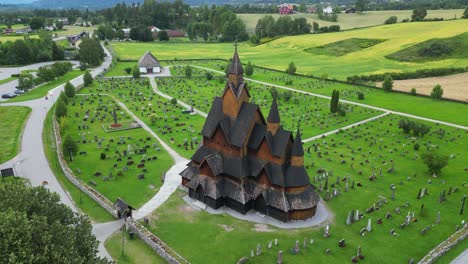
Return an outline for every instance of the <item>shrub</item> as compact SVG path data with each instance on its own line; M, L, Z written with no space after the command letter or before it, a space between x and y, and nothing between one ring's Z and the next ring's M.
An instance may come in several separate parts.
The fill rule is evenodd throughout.
M107 159L106 158L106 153L101 153L100 155L100 159L103 160Z
M437 84L433 89L430 95L432 97L430 98L437 99L441 99L443 94L443 90L441 86L442 85Z
M288 90L286 91L284 91L282 95L285 101L289 101L291 99L292 95L292 91Z
M171 104L176 105L178 101L176 98L173 98L170 100Z
M431 57L438 57L449 54L453 51L453 49L447 45L443 43L437 42L435 42L430 44L430 45L420 49L418 53L419 53L420 56Z
M78 145L72 138L69 134L65 136L65 137L62 144L62 151L65 157L66 156L70 156L70 158L78 153L78 149L79 149Z
M136 64L133 68L132 73L133 71L133 78L137 79L140 78L140 71L138 66Z
M91 85L93 81L93 78L91 74L89 73L91 72L86 72L84 75L84 85L85 87Z
M339 32L340 30L340 26L338 25L330 25L328 28L328 32Z
M209 72L205 72L207 73L204 75L206 75L206 79L208 80L212 80L213 78L213 74Z
M384 80L383 85L382 83L382 88L385 89L383 90L388 92L392 91L393 87L393 81L391 76L389 75L387 75Z
M416 95L417 93L416 88L412 88L410 92L411 95Z
M357 96L359 100L364 100L365 96L363 92L357 92Z
M123 70L128 74L130 74L132 72L132 68L131 67L127 67Z
M387 24L393 24L397 23L398 18L396 17L398 16L392 16L388 18L384 23Z
M344 116L342 117L346 116L346 107L345 107L341 104L339 104L338 107L338 112L339 116Z
M64 101L63 100L59 100L57 103L57 104L55 111L56 117L59 121L62 117L66 116L67 112L67 107Z
M75 92L75 87L69 82L68 81L65 85L64 89L65 95L69 98L73 98L75 96L76 90Z
M62 101L66 104L64 105L68 105L68 98L63 91L59 94L58 100Z
M187 65L185 68L185 75L187 78L191 78L192 74L192 67L191 67Z
M429 173L432 174L440 174L441 170L448 164L449 157L445 155L438 153L434 151L430 151L423 154L422 155L422 159L424 163L428 168Z
M295 74L295 73L297 69L294 63L295 62L290 62L290 64L289 64L287 69L286 70L287 73L292 75Z
M420 149L420 145L417 143L415 143L413 147L415 149L413 150L417 150L416 151Z
M253 74L254 70L252 63L249 61L246 66L245 72L246 76L251 76Z

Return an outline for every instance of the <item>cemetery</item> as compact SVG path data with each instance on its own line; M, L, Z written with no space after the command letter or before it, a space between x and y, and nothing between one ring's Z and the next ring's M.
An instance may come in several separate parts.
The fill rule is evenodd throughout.
M247 81L251 97L251 101L259 105L264 110L262 115L266 116L273 96L277 96L279 109L284 119L283 126L287 129L291 130L297 128L297 122L300 121L302 125L303 139L304 139L366 119L380 114L383 112L354 105L347 104L343 104L346 112L345 116L330 113L330 100L283 90L265 85ZM212 101L215 96L221 94L224 88L224 77L217 76L216 79L209 80L205 77L195 78L156 78L157 84L159 90L190 105L199 110L208 113Z
M199 132L204 122L204 118L198 115L193 115L175 102L163 98L154 93L147 79L136 80L127 78L128 79L100 79L93 85L82 90L83 93L100 94L108 94L113 96L126 105L131 111L145 122L157 135L182 156L189 158L197 147L200 139Z
M467 188L466 132L462 130L431 124L431 130L423 137L406 134L398 127L400 116L390 115L343 132L304 144L305 158L304 162L312 184L316 186L327 207L335 214L330 224L318 227L292 230L284 230L271 226L264 226L236 219L228 215L214 215L192 208L181 199L186 193L179 190L149 218L149 229L194 263L218 263L222 261L233 263L244 257L252 258L251 263L274 263L281 249L283 263L301 263L313 261L319 263L381 262L388 263L390 257L392 263L409 263L413 258L414 264L431 249L463 225L464 215L460 214L461 203ZM451 157L440 175L430 175L420 156L428 148L433 148ZM229 243L229 247L219 247L220 242ZM275 239L279 240L277 246L270 246ZM415 144L421 147L415 151ZM298 240L299 250L295 249ZM260 254L256 253L259 244ZM362 259L358 253L359 247Z
M68 106L68 115L60 120L61 133L71 135L78 146L78 151L76 155L64 153L69 166L77 177L98 191L110 200L115 201L119 196L134 206L140 206L156 193L161 185L164 174L173 163L172 159L150 134L138 127L128 114L109 96L97 95L78 94L75 98L71 99ZM105 129L120 124L119 130Z
M289 229L237 219L227 214L211 214L184 201L188 191L178 190L151 215L141 220L142 224L180 254L193 263L302 263L309 262L328 263L389 262L389 255L392 263L415 263L441 242L463 226L467 184L466 130L390 114L361 125L310 141L302 145L304 156L303 164L310 181L330 215L328 219L317 226ZM126 109L136 115L181 156L193 159L202 139L201 132L206 118L178 104L178 100L206 113L210 110L214 97L222 94L226 80L223 75L202 68L221 69L226 62L216 60L184 61L173 60L161 63L170 67L172 77L155 78L156 89L175 98L170 100L155 93L148 78L99 78L91 85L82 89L70 105L67 117L60 122L63 131L70 131L79 146L79 154L71 158L69 165L77 176L111 200L122 198L137 208L157 192L166 171L174 163L162 147L131 118ZM282 126L296 133L299 123L301 132L295 136L304 139L383 114L380 110L344 103L345 115L330 114L330 100L251 81L246 79L251 102L261 106L265 119L273 98L277 99ZM355 88L351 86L256 68L253 78L290 87L331 95L332 87L340 91L340 98L367 103L369 98L380 96L380 91L363 87ZM432 173L425 164L427 152L434 152L447 158L448 165ZM356 89L364 95L364 99L357 99ZM229 247L219 247L223 243L229 243ZM188 76L187 63L192 65Z

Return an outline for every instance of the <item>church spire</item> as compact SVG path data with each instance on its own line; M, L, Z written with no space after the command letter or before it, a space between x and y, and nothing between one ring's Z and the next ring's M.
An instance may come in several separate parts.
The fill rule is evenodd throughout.
M238 87L239 83L244 80L243 79L243 68L238 55L237 48L238 46L237 41L234 45L235 47L235 51L230 65L228 75L229 73L229 81L234 84L235 87Z
M299 166L303 166L304 162L304 153L300 132L300 128L298 124L298 127L295 139L293 145L291 155L291 165L299 167Z
M278 107L277 103L276 98L274 98L270 108L270 110L269 114L267 118L267 131L268 131L273 135L275 135L277 132L280 126L280 119Z

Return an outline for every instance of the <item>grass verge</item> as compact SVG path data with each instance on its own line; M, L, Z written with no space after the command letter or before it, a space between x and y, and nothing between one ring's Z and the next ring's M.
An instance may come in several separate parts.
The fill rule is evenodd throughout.
M0 107L0 123L2 124L0 127L0 142L2 142L2 151L0 151L0 164L7 161L16 156L20 149L20 140L22 136L22 132L32 108L26 107L12 106L10 107Z

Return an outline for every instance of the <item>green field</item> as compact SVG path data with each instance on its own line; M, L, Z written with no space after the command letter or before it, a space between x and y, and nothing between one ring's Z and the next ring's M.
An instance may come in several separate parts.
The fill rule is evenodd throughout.
M167 262L158 255L151 248L135 235L135 239L130 239L127 232L125 233L124 248L124 255L122 255L122 231L117 231L105 241L105 246L107 250L112 257L117 263L122 264L163 264Z
M368 28L356 30L324 34L313 34L285 37L253 48L245 42L239 46L239 54L243 62L251 61L257 65L281 70L285 70L288 64L293 61L297 67L297 72L319 76L326 73L331 78L346 79L347 76L373 74L388 72L408 72L420 69L433 68L458 67L468 66L468 59L449 59L418 63L400 62L384 57L407 47L436 37L441 38L451 37L466 32L468 28L468 20L455 20L457 21L405 23ZM119 58L138 60L149 49L158 59L207 58L220 58L227 59L232 56L233 48L231 43L146 43L111 42L111 45ZM315 55L303 50L352 38L364 38L373 39L389 39L375 46L341 56Z
M97 29L97 26L87 27L74 26L70 25L71 26L64 26L62 30L54 31L53 33L57 34L57 36L64 36L75 35L84 31L88 32L92 32Z
M20 149L21 141L22 131L25 125L27 118L31 112L31 108L27 107L10 106L8 107L0 107L0 123L2 124L0 127L0 142L2 142L2 151L0 151L0 164L9 160L17 155Z
M125 70L127 68L131 68L133 71L133 67L137 65L137 64L136 60L135 62L118 62L110 71L106 72L104 76L106 77L125 76L130 76L132 75L132 71L129 75Z
M0 42L15 41L19 39L23 40L25 36L28 36L30 38L38 38L38 35L36 34L33 34L29 35L0 35Z
M291 15L291 18L302 17L306 17L309 23L317 22L321 26L340 25L341 29L349 29L373 26L383 24L385 20L391 16L398 16L398 22L404 19L411 19L412 10L393 10L389 11L367 11L362 14L340 14L338 18L338 22L330 22L318 19L317 14L297 14ZM428 10L427 18L436 18L453 19L454 17L459 18L462 16L464 9L455 9L453 10ZM238 14L237 16L241 18L245 23L249 32L254 32L258 19L267 14ZM281 16L278 14L271 14L276 20Z
M319 55L336 56L341 56L345 55L349 53L356 52L364 49L369 48L382 42L386 40L382 39L372 39L356 38L352 38L328 44L321 46L314 47L303 50L313 54Z
M0 85L10 82L17 79L17 77L10 77L0 80Z
M458 214L461 198L468 188L464 184L467 174L464 169L468 161L465 132L452 128L430 124L431 132L423 138L405 135L396 125L400 117L391 115L344 132L305 144L305 164L312 182L317 186L324 184L324 180L315 183L320 167L327 171L333 171L333 176L329 176L330 192L336 188L343 193L325 203L332 213L330 238L323 238L323 226L290 230L279 229L271 226L262 228L250 222L238 220L228 215L212 215L206 212L193 209L180 198L188 194L179 190L150 217L150 229L169 245L193 263L234 263L243 256L250 256L250 250L254 250L259 242L262 247L262 255L253 259L253 263L274 263L278 250L283 250L285 263L348 263L359 245L367 263L407 263L412 257L416 262L431 249L452 234L463 218ZM421 159L421 155L428 148L434 148L447 155L452 155L448 165L437 178L430 177ZM347 212L357 209L364 214L364 218L350 225L345 224ZM414 212L416 220L404 229L399 228L409 210ZM459 190L449 195L444 203L439 202L440 191L455 187ZM364 236L360 236L360 230L366 226L368 218L372 219L372 231ZM387 201L379 209L369 213L364 212L385 197ZM301 251L296 255L289 253L296 239L300 241ZM356 187L345 191L344 177L348 177L351 187L351 181L356 182ZM279 246L268 251L267 244L275 238L279 238ZM302 242L305 237L314 240L314 244L302 250ZM425 187L430 194L420 199L416 199L419 189ZM390 184L396 185L395 201L391 199ZM432 229L422 236L421 229L433 224ZM338 248L339 239L345 239L347 247ZM441 224L435 224L436 214L441 211ZM393 228L400 236L393 236L388 233ZM374 173L378 179L372 181L367 178ZM416 143L421 146L420 150L413 150ZM389 219L385 218L387 211L393 216ZM327 196L324 189L320 194L323 198ZM394 163L394 172L387 171ZM331 249L331 254L324 254L327 248ZM395 213L397 207L401 209L401 214ZM382 218L382 224L377 224L378 218ZM424 212L420 209L424 203ZM218 246L226 243L230 246ZM403 206L408 201L408 206Z
M389 55L388 58L408 62L424 62L434 60L468 58L468 32L448 38L436 38L408 47Z
M77 70L73 70L68 72L64 75L48 83L39 86L23 94L11 99L8 99L7 103L18 102L22 102L35 99L41 98L46 96L50 90L54 89L56 87L74 79L83 74L84 74L84 72Z

